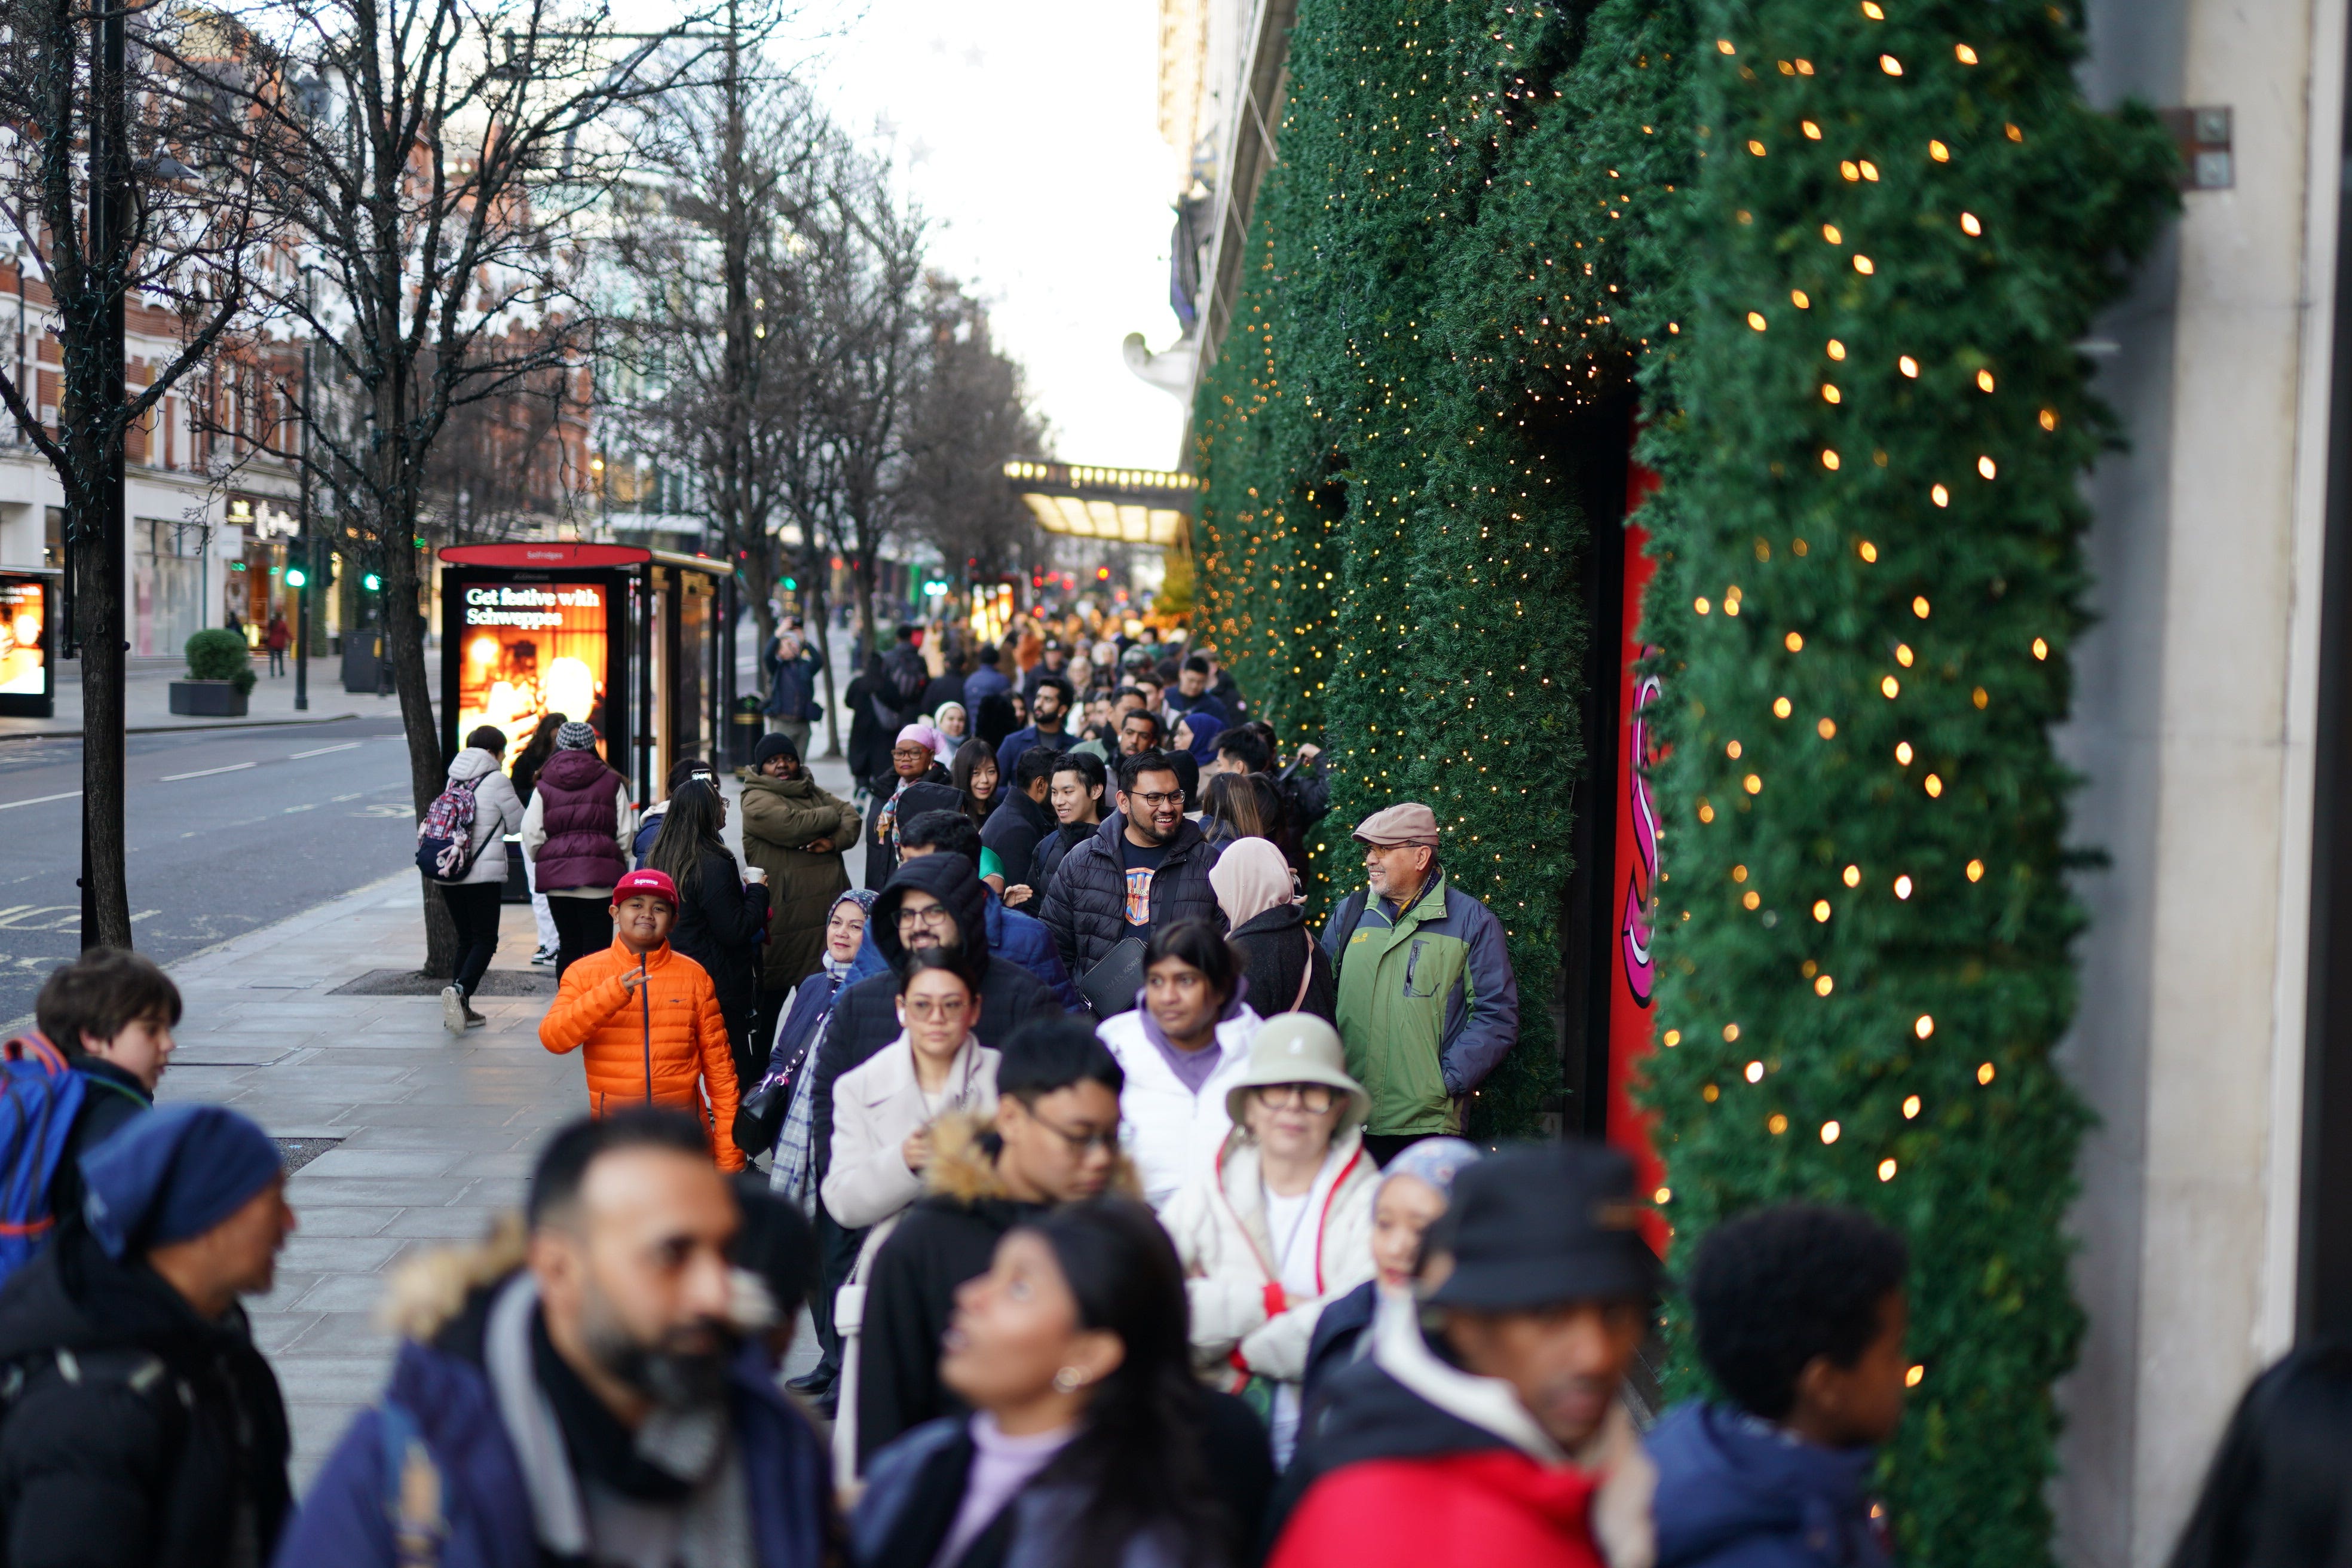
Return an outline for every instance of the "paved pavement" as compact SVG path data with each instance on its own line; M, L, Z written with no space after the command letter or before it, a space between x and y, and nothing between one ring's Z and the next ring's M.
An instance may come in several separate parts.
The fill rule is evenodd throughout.
M254 661L257 681L248 699L248 712L243 719L195 719L169 712L169 684L186 678L184 660L142 658L125 673L126 726L130 731L233 728L260 723L282 724L320 721L336 718L399 714L396 697L346 693L340 681L341 659L320 657L310 661L308 679L310 710L298 712L293 706L295 684L290 657L286 676L271 677L265 654ZM55 717L46 720L0 716L0 739L37 735L79 735L83 720L79 661L68 660L58 663ZM427 648L429 689L438 694L437 653Z
M253 1306L257 1337L278 1370L292 1415L297 1485L307 1484L352 1415L380 1389L394 1343L373 1321L385 1273L420 1250L478 1238L499 1212L519 1204L534 1151L547 1131L587 1109L580 1060L546 1053L535 1037L544 999L482 997L488 1026L455 1039L441 1029L436 998L335 994L337 989L371 970L406 965L421 945L420 892L412 874L374 881L325 905L245 934L170 966L185 996L186 1016L162 1098L235 1103L281 1140L333 1140L289 1184L299 1227L282 1258L276 1289ZM507 907L495 969L526 971L535 938L528 907ZM845 795L845 770L820 763L819 781Z

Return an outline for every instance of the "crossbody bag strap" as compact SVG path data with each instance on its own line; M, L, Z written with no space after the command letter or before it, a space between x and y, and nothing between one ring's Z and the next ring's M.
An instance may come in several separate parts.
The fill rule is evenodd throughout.
M1312 973L1312 961L1318 945L1311 932L1307 931L1302 924L1302 934L1307 943L1300 984L1290 1011L1296 1012L1302 1009L1311 985Z

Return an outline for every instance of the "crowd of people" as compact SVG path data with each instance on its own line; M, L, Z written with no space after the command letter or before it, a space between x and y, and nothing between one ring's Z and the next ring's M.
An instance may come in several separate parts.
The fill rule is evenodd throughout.
M1323 798L1312 747L1281 752L1205 652L1161 668L1100 647L1014 677L1007 649L982 648L958 689L869 759L864 811L809 777L797 650L772 650L771 722L731 803L706 763L682 762L642 814L579 723L509 771L496 731L472 734L425 830L462 944L444 1023L470 1028L506 833L515 830L556 922L558 984L540 1040L583 1061L586 1112L539 1149L523 1205L477 1245L419 1256L389 1282L397 1359L297 1505L278 1385L243 1315L295 1224L277 1143L231 1108L154 1102L182 1006L169 977L138 956L99 949L48 977L32 1035L0 1058L37 1178L0 1188L0 1560L11 1566L612 1568L1872 1568L1895 1555L1873 1479L1913 1384L1905 1239L1859 1211L1799 1204L1758 1207L1715 1226L1664 1279L1626 1156L1581 1142L1483 1148L1463 1138L1465 1102L1517 1037L1517 989L1496 916L1446 877L1443 826L1425 804L1398 802L1356 824L1364 879L1311 931L1293 867ZM2352 1551L2343 1456L2352 1449L2352 1356L2322 1346L2273 1368L2248 1395L2174 1560L2177 1568L2317 1568ZM1653 1415L1642 1354L1675 1289L1715 1393ZM1066 724L1086 664L1135 670L1095 725ZM1213 773L1190 748L1201 715L1220 744ZM804 1310L817 1343L785 1380ZM848 849L885 871L851 886Z

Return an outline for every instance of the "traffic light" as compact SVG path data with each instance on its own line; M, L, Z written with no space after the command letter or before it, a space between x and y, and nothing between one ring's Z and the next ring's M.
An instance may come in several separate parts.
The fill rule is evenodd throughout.
M373 573L368 573L362 579L363 587L368 591L372 592L380 591L382 584L382 580L379 574Z
M283 579L287 585L298 589L303 588L307 582L307 573L300 565L289 565L285 571Z
M788 576L782 579L781 585L785 592L790 593L798 591L797 579Z

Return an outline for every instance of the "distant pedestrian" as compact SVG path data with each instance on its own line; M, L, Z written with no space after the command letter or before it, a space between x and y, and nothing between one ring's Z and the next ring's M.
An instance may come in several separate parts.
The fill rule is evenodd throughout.
M649 856L676 793L688 782L698 780L715 784L715 774L709 763L700 757L684 757L674 762L666 779L664 798L647 805L638 816L631 845L632 868L645 868L649 863Z
M935 949L913 954L898 976L900 1036L890 1046L835 1080L831 1158L822 1194L826 1207L846 1229L866 1229L889 1221L919 1197L933 1150L932 1125L940 1116L961 1112L984 1119L993 1114L999 1052L982 1045L973 1030L980 998L951 956Z
M535 868L539 889L548 896L560 936L559 979L573 962L608 947L613 940L609 911L614 887L628 868L635 815L626 781L597 754L598 734L589 724L574 721L559 727L555 752L538 772L535 790L521 824L522 844Z
M2336 1568L2352 1547L2352 1348L2339 1340L2321 1339L2298 1347L2253 1378L2224 1430L2194 1509L2168 1562L2168 1568Z
M1004 803L1008 792L1001 784L993 748L975 739L962 741L950 761L950 784L962 798L964 810L975 827L983 829L991 816Z
M457 931L457 951L452 983L440 994L444 1027L455 1035L487 1023L471 1003L497 950L507 870L506 835L522 828L527 810L500 765L507 742L504 732L492 725L475 728L446 772L449 787L470 787L474 804L471 864L457 880L435 884Z
M1410 1144L1381 1171L1374 1195L1370 1237L1374 1277L1332 1303L1320 1315L1309 1347L1301 1394L1302 1408L1311 1421L1324 1384L1333 1373L1368 1355L1375 1342L1373 1324L1381 1311L1409 1312L1418 1310L1412 1289L1422 1269L1423 1239L1447 1210L1455 1177L1482 1156L1476 1146L1458 1138L1433 1137Z
M1055 752L1066 750L1076 742L1068 728L1076 699L1068 682L1059 675L1049 675L1038 680L1030 689L1031 718L1024 726L1007 735L997 750L1001 777L1017 781L1020 757L1034 746Z
M902 855L907 861L935 852L957 853L971 862L982 879L987 942L991 955L1017 966L1046 987L1061 1008L1078 1012L1086 1005L1060 960L1050 932L1034 916L1008 909L987 879L990 856L980 835L959 813L924 812L901 826Z
M929 722L950 748L949 766L953 767L953 754L972 739L969 711L960 700L950 700L940 702L930 710ZM950 677L942 677L934 681L935 686Z
M1245 984L1240 956L1212 926L1185 921L1154 932L1144 954L1145 984L1141 1005L1105 1020L1097 1032L1127 1075L1121 1107L1127 1149L1135 1163L1146 1199L1156 1211L1164 1210L1188 1183L1211 1168L1232 1127L1226 1090L1243 1076L1263 1020L1244 998Z
M897 642L884 659L885 689L879 694L902 726L919 721L924 711L923 696L932 678L921 648L925 628L912 624L901 624L897 630Z
M1121 1164L1118 1152L1119 1069L1082 1021L1045 1017L1023 1027L1005 1042L997 1068L997 1104L992 1117L950 1116L934 1123L922 1196L901 1220L866 1268L854 1449L860 1466L900 1433L962 1407L961 1401L939 1381L940 1347L960 1285L988 1268L997 1243L1010 1228L1056 1204L1095 1196L1110 1188Z
M1004 868L1008 882L1018 882L1031 864L1038 843L1055 827L1055 815L1048 802L1052 774L1063 753L1038 745L1024 752L1007 780L1001 805L982 828L982 838Z
M1224 847L1208 879L1228 924L1232 942L1244 956L1253 1004L1273 1011L1307 1012L1336 1025L1336 980L1330 958L1307 928L1295 875L1276 847L1262 838L1241 838Z
M879 891L898 862L898 825L901 817L929 808L927 805L906 805L907 790L933 783L942 786L943 805L953 809L961 804L953 794L949 773L938 763L933 731L926 724L909 724L900 731L890 752L891 777L887 789L877 784L867 813L865 859L867 886Z
M961 700L973 714L976 725L978 706L989 697L1001 695L1013 685L1001 668L1003 655L994 645L983 645L977 652L978 668L965 678Z
M427 1255L394 1277L389 1307L402 1341L384 1393L352 1420L305 1500L275 1568L535 1568L543 1563L740 1565L744 1568L830 1568L836 1531L821 1439L773 1383L765 1349L748 1342L766 1326L743 1315L748 1288L793 1270L788 1255L755 1281L744 1279L736 1260L775 1251L705 1155L700 1130L686 1114L642 1107L561 1128L539 1153L523 1226L504 1228L483 1245Z
M1279 795L1270 780L1262 775L1246 773L1214 773L1204 771L1201 776L1203 804L1201 824L1203 835L1220 850L1243 839L1261 839L1279 848L1286 837Z
M823 669L815 650L809 647L797 630L787 628L777 635L764 661L770 690L761 709L770 732L780 733L790 739L796 752L805 753L814 721L822 708L817 690Z
M292 641L292 634L281 613L273 612L269 618L264 638L264 645L269 656L269 672L272 677L282 677L286 672L286 653Z
M1424 1311L1434 1315L1433 1340L1424 1340L1420 1313L1383 1315L1368 1360L1338 1373L1277 1497L1270 1568L1581 1568L1654 1561L1650 1496L1656 1477L1619 1395L1654 1310L1658 1264L1638 1232L1631 1163L1617 1150L1574 1143L1521 1148L1483 1159L1456 1177L1451 1215L1453 1268L1427 1294Z
M1046 638L1040 648L1038 661L1025 668L1021 686L1023 693L1034 700L1036 692L1048 679L1062 680L1066 690L1069 685L1067 647L1059 637Z
M751 1039L761 942L768 923L770 892L762 868L740 866L723 838L727 805L713 783L693 778L673 792L660 833L649 855L649 867L668 876L679 893L678 919L669 936L673 951L698 963L709 977L720 1006L734 1053L739 1083L756 1082L765 1069Z
M1103 761L1074 750L1056 756L1046 798L1055 818L1055 829L1040 837L1021 885L1006 889L1007 904L1042 912L1045 897L1068 851L1095 834L1102 823L1108 776Z
M278 1381L253 1340L240 1300L272 1289L277 1254L294 1226L278 1147L254 1121L226 1107L189 1102L142 1114L81 1159L86 1222L69 1226L0 1292L0 1363L11 1368L8 1396L0 1408L0 1556L15 1568L254 1568L268 1562L293 1508L288 1476L289 1428Z
M592 1113L601 1117L633 1105L667 1105L688 1112L705 1128L713 1154L723 1170L740 1170L746 1162L731 1140L740 1097L725 1019L709 976L697 963L674 952L667 940L677 913L678 893L667 875L653 869L627 873L618 884L609 913L616 934L609 947L565 971L538 1034L544 1047L559 1056L581 1049Z
M1239 1392L1265 1411L1276 1466L1286 1465L1296 1444L1307 1355L1321 1310L1371 1277L1370 1215L1377 1167L1362 1147L1360 1129L1369 1097L1344 1069L1340 1042L1328 1024L1306 1015L1280 1013L1258 1028L1244 1068L1229 1080L1225 1104L1233 1128L1207 1166L1194 1172L1163 1213L1189 1276L1195 1363L1204 1373L1232 1376Z
M1041 917L1053 931L1066 964L1091 996L1087 976L1124 942L1132 941L1139 967L1142 948L1153 931L1186 920L1202 920L1222 927L1223 919L1207 876L1217 856L1183 813L1183 790L1179 773L1165 753L1149 752L1123 759L1119 768L1118 811L1092 837L1067 851L1045 896Z
M1239 1561L1240 1529L1217 1495L1202 1452L1210 1439L1186 1366L1184 1280L1166 1237L1139 1205L1101 1198L1044 1214L1004 1234L984 1271L958 1287L939 1377L973 1414L944 1415L908 1432L878 1455L852 1522L852 1548L861 1564L1007 1563L1043 1568L1227 1568Z
M851 719L846 758L854 780L861 789L874 789L891 770L891 739L901 727L895 698L878 656L866 658L860 674L851 681L843 694L843 707Z
M1871 1492L1878 1449L1895 1435L1906 1402L1908 1250L1902 1237L1857 1210L1787 1204L1756 1210L1717 1226L1699 1244L1686 1283L1698 1354L1728 1403L1689 1402L1669 1412L1644 1441L1659 1473L1654 1504L1659 1568L1874 1568L1890 1561Z
M50 972L37 996L34 1016L41 1036L58 1050L83 1083L80 1103L49 1177L45 1215L59 1226L79 1223L84 1188L79 1161L153 1103L153 1097L176 1047L173 1032L183 1016L183 999L173 981L149 958L125 950L97 946Z
M1504 1058L1518 1037L1518 994L1501 923L1481 901L1451 884L1438 858L1440 828L1427 805L1408 802L1374 813L1353 834L1364 848L1367 886L1343 899L1322 932L1321 943L1338 973L1337 1017L1350 1068L1373 1096L1366 1141L1378 1159L1423 1136L1461 1131L1465 1100Z
M818 968L824 944L824 924L838 898L850 885L844 857L860 830L859 817L851 805L817 786L789 737L772 733L755 744L752 766L741 773L742 847L745 860L766 874L770 899L767 940L760 968L752 1037L755 1055L771 1049L775 1023L793 988Z

